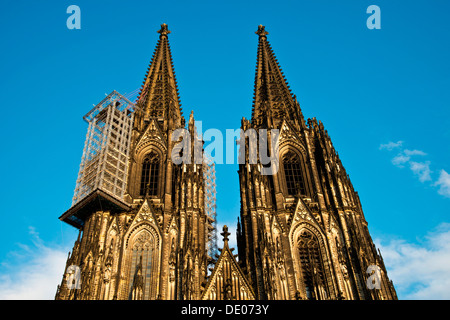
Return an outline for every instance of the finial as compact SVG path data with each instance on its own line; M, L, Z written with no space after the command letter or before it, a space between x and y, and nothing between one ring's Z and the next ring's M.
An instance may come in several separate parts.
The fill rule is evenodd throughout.
M194 112L192 109L189 117L189 124L193 124L194 120Z
M231 234L228 232L228 228L227 225L224 225L223 228L223 232L220 234L224 237L223 240L226 244L228 241L228 236Z
M160 37L165 36L166 36L172 32L169 30L168 29L168 25L164 23L161 25L161 29L156 32L160 33Z
M269 34L265 29L265 26L261 25L260 26L259 24L258 29L255 33L261 38L267 38L266 35Z

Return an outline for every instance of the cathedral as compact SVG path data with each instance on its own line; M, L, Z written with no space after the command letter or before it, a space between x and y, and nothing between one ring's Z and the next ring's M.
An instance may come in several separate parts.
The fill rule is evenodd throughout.
M182 112L169 41L170 32L166 24L162 24L155 50L136 101L132 102L115 91L109 95L84 117L89 126L72 205L59 219L78 229L79 234L67 259L63 277L55 296L57 300L373 300L392 300L397 298L393 284L389 279L381 256L370 236L359 198L323 124L314 118L305 120L296 97L291 91L267 38L268 33L261 24L257 29L258 43L253 106L251 119L241 119L241 130L278 129L277 145L279 168L272 175L264 174L265 163L250 161L250 148L244 148L243 161L239 163L240 213L237 222L237 253L229 245L229 233L226 225L221 232L220 248L214 250L215 222L207 207L208 184L206 180L207 162L173 160L189 153L203 152L192 112L186 122ZM189 134L181 150L174 136L178 129L185 129Z

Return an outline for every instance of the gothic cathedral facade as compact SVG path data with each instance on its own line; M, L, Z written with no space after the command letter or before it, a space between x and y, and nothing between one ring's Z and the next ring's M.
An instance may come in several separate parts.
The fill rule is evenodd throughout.
M228 245L228 228L223 227L223 246L215 257L211 257L208 248L213 221L205 212L205 184L203 163L174 163L172 155L180 153L171 137L177 129L186 128L190 135L189 151L194 154L199 144L192 112L187 123L182 113L168 38L170 32L164 23L158 32L159 39L136 104L129 138L130 148L127 161L126 190L119 198L99 188L92 191L59 218L79 229L79 235L68 258L62 281L57 290L55 299L186 300L250 300L337 299L360 300L397 299L394 287L388 276L380 253L376 249L370 236L359 199L322 123L314 118L305 120L295 96L291 92L269 43L264 26L258 26L258 45L253 108L251 120L242 119L241 130L278 129L279 170L270 176L261 173L264 164L250 162L248 149L238 171L241 197L241 210L237 228L237 255Z

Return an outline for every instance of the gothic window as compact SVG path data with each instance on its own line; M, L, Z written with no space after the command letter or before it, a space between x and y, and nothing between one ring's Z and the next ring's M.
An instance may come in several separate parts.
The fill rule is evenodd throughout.
M308 299L315 299L319 300L327 298L325 287L325 278L323 265L321 257L319 244L317 239L310 231L305 230L301 232L298 241L298 245L300 264L303 276L304 283L306 291L306 295Z
M176 197L176 193L178 189L177 187L177 183L179 172L179 166L175 164L173 164L172 167L172 202L175 206Z
M156 196L158 191L158 187L159 169L160 162L157 154L151 151L144 159L142 166L141 180L140 191L140 195L145 195L147 191L150 196Z
M150 233L146 231L141 231L134 241L131 250L131 264L129 278L129 299L135 300L150 299L151 295L150 293L151 289L152 271L153 263L152 259L154 247L154 240Z
M287 193L290 195L296 195L299 193L304 196L306 193L305 185L302 173L300 158L295 152L289 151L283 158L283 165L287 188Z

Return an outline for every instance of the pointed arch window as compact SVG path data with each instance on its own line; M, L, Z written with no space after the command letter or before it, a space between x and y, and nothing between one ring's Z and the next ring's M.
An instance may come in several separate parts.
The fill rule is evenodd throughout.
M322 300L327 298L324 270L318 240L311 232L304 230L301 233L298 239L298 245L300 264L303 276L306 292L307 299Z
M146 300L150 299L154 296L154 292L152 292L151 285L153 281L153 275L152 270L154 261L155 245L153 237L146 231L142 231L134 240L131 249L129 281L129 300Z
M160 160L158 156L155 152L150 152L144 159L142 166L141 180L140 189L140 195L144 196L148 190L148 195L152 196L156 196L158 191L159 168L160 164Z
M302 195L306 195L306 191L305 184L302 172L300 158L295 152L289 151L283 158L283 165L286 182L287 188L287 193L290 195L296 195L299 193Z
M177 186L178 178L180 173L179 168L179 166L175 164L173 164L172 167L172 204L176 206L177 194L178 187Z

